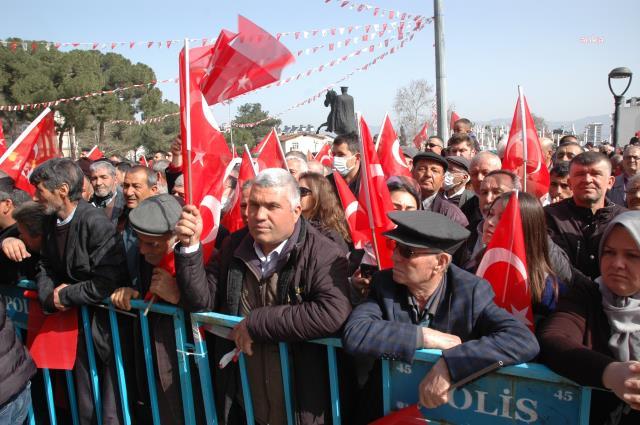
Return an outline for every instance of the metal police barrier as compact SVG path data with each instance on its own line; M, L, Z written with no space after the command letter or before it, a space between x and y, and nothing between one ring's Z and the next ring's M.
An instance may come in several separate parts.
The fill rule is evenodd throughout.
M195 417L190 367L187 357L193 349L193 345L187 342L185 319L183 310L174 306L156 302L150 306L148 311L173 317L181 391L185 424L192 425L196 423ZM153 425L161 424L157 395L154 365L148 318L143 312L149 307L149 303L138 300L131 300L132 309L138 311L143 342L143 351L147 377ZM14 324L20 337L27 331L29 300L24 294L25 290L36 290L35 283L28 281L21 281L16 286L0 285L0 295L4 298L7 314ZM109 315L117 377L124 423L132 424L127 392L117 314L122 312L113 307L109 300L105 300L105 305L97 305L109 310ZM89 311L85 305L80 310L83 329L87 343L87 350L92 387L92 391L98 424L102 424L101 398L99 381L91 330ZM55 408L51 375L49 369L41 369L43 375L50 425L57 425L58 419ZM72 422L75 425L79 424L79 418L75 388L72 371L64 371ZM34 411L30 411L29 423L35 425Z
M481 424L588 424L591 390L558 375L542 365L531 363L502 368L452 391L448 403L436 409L422 409L430 423ZM417 402L418 385L441 355L440 350L418 350L413 365L387 360L381 361L384 415ZM218 421L213 395L213 385L210 374L207 349L201 330L209 326L231 328L240 322L243 318L215 313L192 313L191 317L194 335L195 348L202 387L207 423L217 425ZM338 373L335 350L342 347L340 340L335 337L309 341L327 346L333 425L339 425L341 421L338 387ZM286 411L288 424L293 425L292 392L286 343L279 343ZM240 354L238 359L247 424L255 424L244 354ZM219 335L219 331L212 331Z

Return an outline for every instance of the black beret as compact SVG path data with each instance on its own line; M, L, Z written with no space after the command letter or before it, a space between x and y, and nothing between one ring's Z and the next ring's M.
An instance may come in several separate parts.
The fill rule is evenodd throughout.
M450 164L458 166L469 172L470 163L468 159L462 156L447 156L446 159Z
M429 211L394 211L388 213L389 218L398 226L394 229L383 234L387 237L408 246L418 248L429 248L448 253L453 254L460 245L469 237L470 233L468 230L441 214Z
M448 167L448 163L444 157L439 154L429 151L421 151L413 157L414 168L417 162L421 160L425 160L429 161L436 162L444 168L444 171L447 171Z
M182 211L181 205L175 196L168 194L160 194L148 198L144 200L135 208L129 213L129 218L132 228L137 232L145 235L154 236L161 236L173 231Z

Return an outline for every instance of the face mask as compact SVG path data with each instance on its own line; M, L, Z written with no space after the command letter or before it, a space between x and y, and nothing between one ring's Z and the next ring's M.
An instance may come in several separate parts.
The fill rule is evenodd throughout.
M347 161L352 157L334 157L333 160L333 169L337 172L343 177L349 174L349 173L353 168L355 165L351 167L347 167Z
M455 178L453 174L447 171L444 176L443 188L446 190L449 190L456 186L455 181L454 183Z

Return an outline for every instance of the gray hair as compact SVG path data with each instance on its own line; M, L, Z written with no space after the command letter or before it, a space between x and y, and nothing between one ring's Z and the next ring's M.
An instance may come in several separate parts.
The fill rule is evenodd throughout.
M42 183L45 188L50 191L60 188L63 184L67 184L69 188L68 197L70 201L74 202L79 200L82 196L84 177L82 170L75 162L68 158L52 158L41 164L33 171L29 178L30 183L35 186Z
M97 171L101 169L106 169L112 177L116 177L116 167L111 164L110 162L106 161L98 161L93 163L92 163L89 168L92 173Z
M307 161L307 156L303 153L299 151L296 151L292 150L285 154L285 159L288 160L294 158L302 161L306 163Z
M300 170L298 170L302 173L308 171L308 166L307 161L300 158L296 156L291 156L287 158L286 157L287 164L289 160L290 161L298 162L299 166Z
M166 169L170 166L170 161L164 159L162 160L154 161L152 167L153 171L157 172L161 172L164 174Z
M25 227L28 234L34 238L43 234L43 225L46 215L45 213L46 207L39 203L32 201L27 201L15 209L12 213L12 217L20 224Z
M180 174L176 179L174 183L174 187L176 186L180 187L184 187L184 174Z
M488 151L482 151L478 153L471 159L469 168L470 168L476 165L481 160L485 158L489 158L497 163L500 168L501 166L501 162L500 157L496 154L492 152Z
M243 191L252 187L254 182L253 178L244 182L243 183L241 189L241 191Z
M288 198L290 202L292 211L298 206L300 205L300 195L298 183L294 177L286 170L279 168L271 168L261 171L254 179L252 185L263 188L282 188L288 190Z

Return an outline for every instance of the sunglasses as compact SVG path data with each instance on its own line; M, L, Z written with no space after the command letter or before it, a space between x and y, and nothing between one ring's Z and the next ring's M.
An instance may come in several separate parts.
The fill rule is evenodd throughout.
M312 192L309 188L304 187L300 187L299 189L300 195L301 197L305 197L313 193Z
M440 145L435 143L427 143L427 145L429 148L440 147L438 148L442 148L444 147Z
M390 249L394 249L401 256L406 259L410 259L415 256L429 254L436 254L442 252L435 250L424 250L416 249L400 243L397 243L396 241L388 239L387 241L387 245Z

